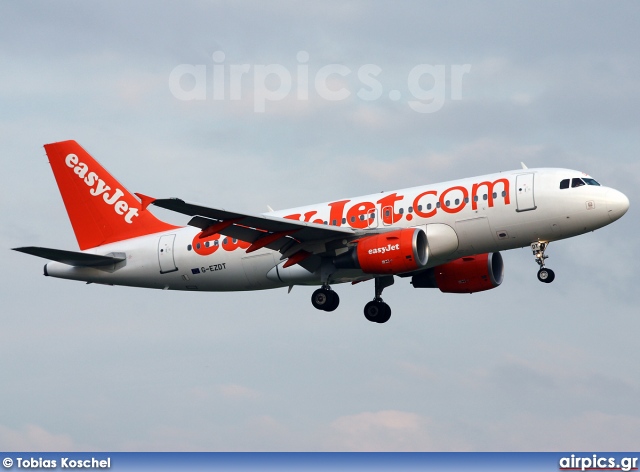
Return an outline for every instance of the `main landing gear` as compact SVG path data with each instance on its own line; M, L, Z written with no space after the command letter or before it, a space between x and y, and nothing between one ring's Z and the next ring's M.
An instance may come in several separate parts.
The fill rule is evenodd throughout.
M311 299L313 305L316 309L323 310L329 312L334 311L338 306L340 301L337 293L332 290L328 285L324 285L323 287L313 292Z
M375 277L375 298L364 306L364 312L365 318L369 321L382 324L388 321L391 315L391 307L382 300L381 295L383 290L394 283L393 276Z
M551 283L555 279L555 275L554 271L545 267L545 261L548 257L544 253L549 244L548 242L536 242L531 244L531 248L536 261L540 268L537 274L538 280L545 283Z
M393 276L375 277L375 298L364 306L364 314L367 320L377 323L385 323L390 319L391 313L391 308L382 300L381 295L383 290L394 283ZM332 290L328 284L324 284L321 288L314 291L311 298L313 306L317 309L329 312L333 311L339 306L339 297L337 293Z

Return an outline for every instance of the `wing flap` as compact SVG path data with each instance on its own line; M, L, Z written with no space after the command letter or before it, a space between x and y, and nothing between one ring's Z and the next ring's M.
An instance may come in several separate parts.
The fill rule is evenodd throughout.
M291 238L284 237L290 232L278 232L270 233L267 231L233 224L228 226L220 225L220 229L216 230L215 233L251 243L255 243L262 238L277 234L283 234L283 236L268 243L260 246L268 248L279 252L284 246L292 242ZM197 227L205 230L219 224L218 221L200 216L196 216L189 221L189 225ZM296 234L291 231L290 234Z

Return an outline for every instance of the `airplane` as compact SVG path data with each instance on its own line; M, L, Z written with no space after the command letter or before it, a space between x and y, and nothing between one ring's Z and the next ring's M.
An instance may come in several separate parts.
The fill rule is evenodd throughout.
M603 186L584 172L554 168L521 169L459 180L344 199L286 210L249 214L205 206L175 198L155 198L130 192L74 140L44 146L81 251L73 251L31 246L13 250L51 260L44 267L44 275L90 283L188 291L248 291L298 286L318 286L310 300L316 309L331 312L339 306L339 297L332 285L374 280L374 298L364 306L364 315L370 322L385 323L391 318L391 308L381 297L383 290L393 284L396 276L410 279L414 288L436 288L446 293L474 293L499 287L504 278L504 264L500 251L530 246L538 267L537 278L546 284L554 281L555 273L545 265L549 243L593 231L620 219L629 209L629 200L622 192ZM191 217L187 226L179 227L160 220L148 209L152 205Z

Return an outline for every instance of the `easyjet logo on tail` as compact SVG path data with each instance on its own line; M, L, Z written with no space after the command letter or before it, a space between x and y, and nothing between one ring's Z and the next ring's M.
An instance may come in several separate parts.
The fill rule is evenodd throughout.
M76 154L71 153L66 156L65 161L66 165L90 188L89 193L96 198L102 196L103 201L108 205L112 206L115 213L122 216L126 223L131 224L134 217L138 216L138 208L132 207L122 198L125 194L120 188L111 189L111 188L96 172L90 171L88 165L80 161Z

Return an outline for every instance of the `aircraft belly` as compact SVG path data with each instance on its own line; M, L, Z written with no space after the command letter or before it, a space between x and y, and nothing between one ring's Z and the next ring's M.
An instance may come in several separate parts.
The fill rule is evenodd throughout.
M267 257L243 261L245 254L244 250L239 249L232 252L219 251L211 255L203 256L192 251L183 253L180 258L179 271L182 279L176 289L185 290L212 291L238 291L273 288L279 286L266 279L265 273L275 265L272 254L263 254ZM270 266L264 270L261 278L261 272L264 266Z

